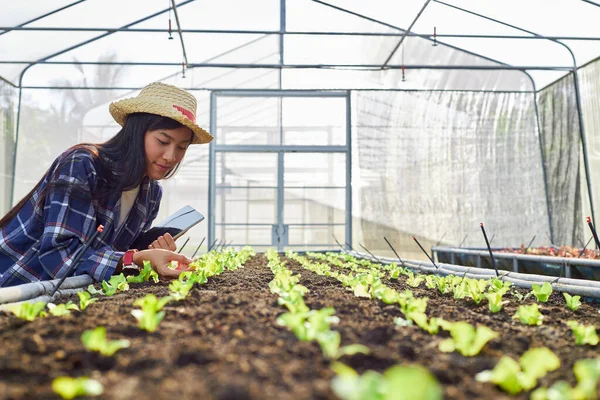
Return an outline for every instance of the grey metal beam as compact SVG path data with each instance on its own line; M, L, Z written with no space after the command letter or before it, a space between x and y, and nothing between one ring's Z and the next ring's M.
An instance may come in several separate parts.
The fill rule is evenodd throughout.
M582 0L583 2L593 5L597 7L600 7L600 3L597 3L593 1L589 0Z
M182 49L183 59L186 66L188 65L188 60L187 56L183 37L182 30L178 15L177 9L177 5L175 4L175 0L171 0L172 8L175 16L177 27L177 28L179 35Z
M14 27L4 27L0 28L0 30L4 30L0 32L0 36L1 36L13 30L22 30L19 28L24 28L24 25L26 25L37 21L54 14L69 8L87 0L79 0L72 3L66 5L57 9L51 11L32 19Z
M273 145L226 145L228 144L221 145L217 144L214 146L218 152L268 152L275 153L283 151L284 152L311 153L315 152L324 153L346 153L346 146L335 146L325 145L321 146L283 145L279 146Z
M235 68L258 69L335 69L358 70L382 70L381 64L247 64L225 63L205 63L199 64L191 63L188 68ZM570 71L574 68L567 66L540 66L518 65L480 65L476 66L470 65L398 65L394 64L385 66L384 69L421 69L444 70L538 70L565 71ZM149 66L173 66L180 65L179 63L139 62L107 62L67 61L0 61L0 64L38 64L61 65L116 65Z
M0 80L6 83L14 88L18 88L18 86L7 79L1 76L0 75Z
M246 190L255 189L268 189L272 190L277 189L277 186L261 186L235 185L231 186L225 185L216 185L216 188L223 189L242 189ZM284 189L327 189L338 190L345 189L347 186L329 186L326 185L322 186L285 186ZM299 171L302 169L298 168L296 169Z
M424 4L408 28L404 33L400 40L394 48L388 57L385 61L382 66L382 68L386 66L393 57L396 52L401 45L408 34L412 29L412 28L424 11L426 7L427 7L431 0L426 0Z
M219 29L185 29L181 28L181 33L208 34L230 34L253 35L285 35L316 36L356 36L379 37L419 37L424 39L433 40L434 34L425 34L405 31L400 33L388 32L367 32L345 31L317 31L263 30L241 30ZM31 31L54 31L77 32L144 33L168 33L168 29L160 28L108 28L60 27L0 27L0 30ZM502 35L480 34L454 34L450 33L442 34L437 33L435 38L463 38L486 39L519 39L544 40L548 39L561 40L592 41L600 41L600 36L552 36L540 37L521 35Z
M531 90L479 90L457 89L410 89L392 88L388 89L376 88L335 88L329 89L316 88L312 89L303 89L299 91L311 90L313 92L318 92L319 96L326 95L330 91L372 91L376 92L380 91L405 92L441 92L464 93L486 93L490 92L497 93L531 93ZM105 87L100 86L92 87L84 87L56 86L52 85L50 86L22 86L23 89L38 90L60 89L79 90L121 90L136 91L142 89L143 87ZM234 90L240 92L254 92L258 89L240 88L231 89L233 88L193 87L182 88L189 91L216 91L222 93L230 90ZM280 91L279 89L266 89L262 88L260 92L273 93ZM286 89L287 92L291 92L298 91L297 89Z

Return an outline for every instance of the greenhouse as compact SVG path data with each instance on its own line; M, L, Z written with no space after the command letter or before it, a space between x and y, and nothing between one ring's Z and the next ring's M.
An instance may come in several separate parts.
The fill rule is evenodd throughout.
M600 376L597 325L600 294L600 241L595 229L600 219L600 6L597 0L507 0L500 2L469 0L254 0L22 0L0 4L0 218L0 284L0 392L8 398L68 398L97 395L101 398L330 399L462 399L481 398L596 399ZM86 228L51 219L53 205L63 204L60 213L85 214L77 197L50 200L52 175L69 148L82 143L105 144L133 124L130 114L147 112L169 120L171 114L141 110L127 112L120 123L112 107L141 100L150 83L170 84L155 87L193 100L191 108L167 105L182 112L175 128L161 126L160 130L193 133L174 170L156 179L147 171L136 185L132 203L161 180L156 214L135 204L128 215L118 212L131 185L116 186L116 209L94 199ZM180 234L136 246L151 224L169 220L186 206L203 215ZM86 343L84 336L113 344L112 355ZM128 242L110 243L121 227L132 234ZM125 167L112 175L124 182L136 172ZM135 155L121 150L122 165L133 165ZM131 227L135 210L147 228ZM114 227L98 221L115 211ZM117 274L137 264L139 275ZM212 141L197 140L199 131L211 133ZM159 251L172 257L157 267ZM67 245L61 230L65 228L74 236ZM54 256L43 238L50 234ZM87 271L76 266L96 261Z

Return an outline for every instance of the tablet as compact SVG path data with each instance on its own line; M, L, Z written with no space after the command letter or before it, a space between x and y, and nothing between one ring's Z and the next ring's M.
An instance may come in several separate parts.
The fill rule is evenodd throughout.
M161 228L168 229L169 232L174 232L175 234L171 233L173 239L177 239L191 228L203 220L204 216L192 207L188 205L186 205L163 221L154 226L154 228Z

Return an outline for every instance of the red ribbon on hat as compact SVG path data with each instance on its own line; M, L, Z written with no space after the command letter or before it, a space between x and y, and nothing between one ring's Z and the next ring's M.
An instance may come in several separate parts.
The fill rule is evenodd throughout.
M194 123L196 122L195 117L192 112L182 107L177 105L173 105L174 109L175 108L180 112L187 118Z

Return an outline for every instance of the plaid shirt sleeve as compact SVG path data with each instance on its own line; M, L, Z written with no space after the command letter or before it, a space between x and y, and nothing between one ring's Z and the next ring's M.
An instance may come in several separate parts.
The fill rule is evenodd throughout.
M96 183L97 176L91 155L84 152L74 152L67 156L53 173L53 181L60 185L53 188L48 192L45 200L43 213L45 223L38 255L40 263L44 270L44 275L48 274L49 278L60 278L66 274L78 250L82 249L83 244L91 238L97 228L95 204L92 200L92 191ZM97 281L108 280L115 270L120 259L125 252L114 251L110 246L100 246L101 241L96 239L82 256L76 269L74 275L88 274Z

